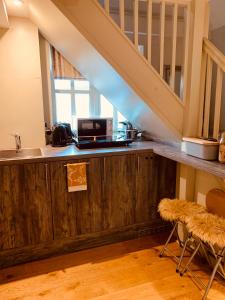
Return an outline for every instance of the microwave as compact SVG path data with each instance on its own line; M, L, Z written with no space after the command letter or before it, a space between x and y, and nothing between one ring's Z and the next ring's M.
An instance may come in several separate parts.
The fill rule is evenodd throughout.
M78 140L89 140L103 139L112 138L113 132L113 119L111 118L78 118L77 121L77 136Z

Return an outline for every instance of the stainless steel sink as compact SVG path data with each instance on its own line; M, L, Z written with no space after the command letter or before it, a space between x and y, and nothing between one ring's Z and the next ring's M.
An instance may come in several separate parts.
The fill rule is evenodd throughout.
M0 160L3 159L16 159L31 158L35 157L42 156L42 152L40 148L26 148L22 149L18 152L15 151L17 150L0 150Z

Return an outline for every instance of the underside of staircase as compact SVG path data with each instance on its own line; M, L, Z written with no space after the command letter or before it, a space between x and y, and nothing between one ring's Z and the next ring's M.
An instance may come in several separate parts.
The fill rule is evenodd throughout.
M120 29L109 17L97 1L91 0L78 0L74 1L66 0L29 0L30 16L33 21L38 27L43 36L59 51L64 55L66 59L78 69L90 82L97 89L128 119L138 127L146 131L154 138L165 140L179 141L182 133L183 121L184 107L181 101L163 80L156 71L137 50Z

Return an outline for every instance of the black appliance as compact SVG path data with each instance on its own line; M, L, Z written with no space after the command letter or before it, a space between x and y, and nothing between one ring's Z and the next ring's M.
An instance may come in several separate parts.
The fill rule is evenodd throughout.
M75 143L78 148L81 149L103 148L110 147L116 147L128 145L132 143L132 139L124 139L124 137L113 136L113 118L81 118L77 120L77 135L75 139Z
M125 137L129 139L135 140L137 138L137 134L142 132L139 131L135 128L133 126L129 121L124 121L119 123L121 124L125 127L124 128Z
M103 137L104 139L107 137L112 137L113 133L113 119L111 118L78 118L77 121L77 136L79 140L88 140L93 139L97 137Z
M98 137L100 138L92 139L85 139L81 140L77 139L75 141L77 148L82 149L102 148L114 147L127 146L134 141L131 139L125 139L122 137L118 137L106 138Z
M54 125L52 135L52 146L55 147L62 147L75 141L73 139L74 136L72 132L71 127L69 123L58 123Z

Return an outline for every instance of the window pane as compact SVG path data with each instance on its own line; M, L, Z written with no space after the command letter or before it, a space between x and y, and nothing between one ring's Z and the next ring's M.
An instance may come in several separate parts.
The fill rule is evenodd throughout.
M113 106L102 94L100 97L100 105L101 117L106 118L112 118L113 116Z
M89 81L85 80L74 80L74 84L75 90L85 91L89 91L90 87Z
M71 124L71 96L70 94L56 93L56 112L57 122L66 122Z
M75 94L75 98L76 116L78 118L89 117L89 94Z
M126 119L118 110L118 122L122 122L127 120Z
M62 90L70 90L71 88L71 80L63 79L56 79L54 80L55 88L55 89Z
M122 130L124 128L123 124L119 123L122 122L126 121L126 119L118 110L117 114L118 124L118 130Z

